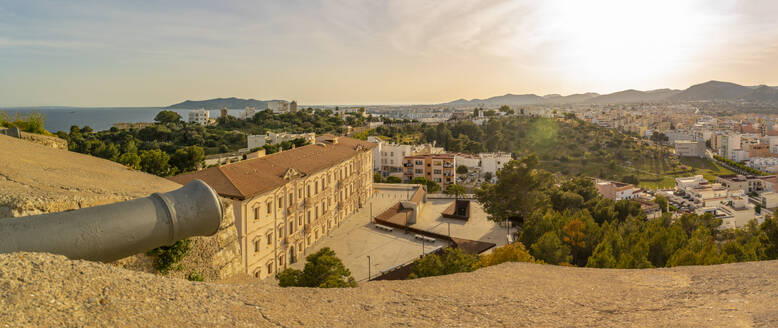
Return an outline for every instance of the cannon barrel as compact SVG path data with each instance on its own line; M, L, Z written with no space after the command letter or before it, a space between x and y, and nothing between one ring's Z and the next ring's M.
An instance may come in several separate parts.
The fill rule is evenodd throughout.
M0 254L19 251L44 252L64 255L72 259L82 259L107 262L112 261L163 246L171 245L178 240L194 236L206 236L215 234L219 228L222 216L222 206L217 194L207 184L200 180L195 180L178 189L165 193L155 193L148 197L117 203L63 212L7 219L0 219Z

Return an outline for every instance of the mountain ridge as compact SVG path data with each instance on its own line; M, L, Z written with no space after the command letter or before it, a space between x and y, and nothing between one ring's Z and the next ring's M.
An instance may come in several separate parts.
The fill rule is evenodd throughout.
M695 101L746 101L778 104L778 87L765 85L751 86L745 86L730 82L713 80L693 85L683 90L664 88L644 91L633 89L628 89L607 94L600 94L591 92L567 95L555 94L549 94L542 96L534 94L509 94L482 99L475 98L470 100L463 98L450 102L439 104L447 106L486 105L532 105L555 104L608 104L654 102Z
M229 109L241 109L247 107L254 107L258 109L266 109L268 102L277 101L279 100L257 100L252 98L246 99L231 97L227 98L215 98L204 100L188 100L165 107L168 109L197 109L201 108L208 109L220 109L225 107Z

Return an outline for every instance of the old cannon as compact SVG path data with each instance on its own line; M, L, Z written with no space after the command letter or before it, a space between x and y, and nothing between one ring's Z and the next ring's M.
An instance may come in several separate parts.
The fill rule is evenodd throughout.
M194 236L206 236L215 234L219 228L222 216L222 205L215 191L201 180L195 180L178 189L165 193L155 193L150 196L118 203L63 212L14 218L0 219L0 253L24 251L33 252L45 252L64 255L72 259L82 259L107 262L112 261L163 246L170 245L179 240Z

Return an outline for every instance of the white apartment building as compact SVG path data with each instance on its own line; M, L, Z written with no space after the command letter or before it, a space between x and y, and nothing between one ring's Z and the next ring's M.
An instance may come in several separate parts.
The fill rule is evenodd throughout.
M405 145L385 142L376 137L370 136L367 141L377 144L373 150L374 154L374 160L373 167L375 172L381 173L383 177L394 176L404 180L403 168L403 164L405 156L411 156L431 154L443 154L445 150L441 147L436 147L432 144L414 145Z
M251 135L247 136L248 149L253 149L258 147L262 147L267 144L277 144L285 141L289 141L300 138L304 139L310 144L316 143L315 142L316 137L315 133L302 133L298 134L284 133L280 133L268 132L264 135Z
M272 101L267 102L267 109L272 111L275 113L284 113L289 111L290 110L290 106L289 102L282 100L276 100ZM295 104L295 109L296 107L296 102Z
M188 122L191 123L195 123L199 124L204 125L208 124L210 119L210 115L209 111L202 108L201 109L193 110L188 113Z
M778 158L774 157L757 157L753 158L750 158L748 165L751 167L761 171L767 172L774 173L778 172Z
M242 119L249 119L253 118L256 112L256 108L252 107L245 107L243 112L241 112L240 117Z
M719 140L718 140L717 144L719 147L719 155L727 158L732 159L733 154L732 151L740 149L741 145L740 138L740 134L724 134L722 135L718 135Z
M681 140L675 140L675 151L678 156L691 157L699 157L701 158L705 156L705 144L703 141Z
M482 176L488 173L495 177L498 170L502 169L503 166L512 159L510 155L511 154L499 152L497 153L481 153L476 155L466 154L455 154L455 159L458 166L463 166L467 167L469 172L477 172Z

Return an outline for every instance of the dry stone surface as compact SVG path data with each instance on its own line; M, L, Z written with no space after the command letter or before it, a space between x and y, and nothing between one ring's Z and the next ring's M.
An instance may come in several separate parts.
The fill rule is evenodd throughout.
M181 188L180 184L155 176L130 169L120 164L92 156L56 149L25 140L0 135L0 218L15 217L63 211L102 205L147 196L156 192L165 192ZM244 272L241 266L239 245L237 239L232 204L229 200L222 199L225 212L219 232L214 237L192 237L192 251L180 262L181 270L173 270L168 274L173 277L184 278L194 271L208 281L224 279ZM118 261L112 264L138 271L153 272L153 258L142 253Z
M235 283L200 283L151 275L86 261L71 261L61 256L33 253L0 254L0 327L39 326L210 327L579 327L778 327L778 261L742 263L713 266L636 270L590 269L519 263L509 263L468 273L406 281L385 281L364 283L354 289L329 289L281 288L259 281Z

